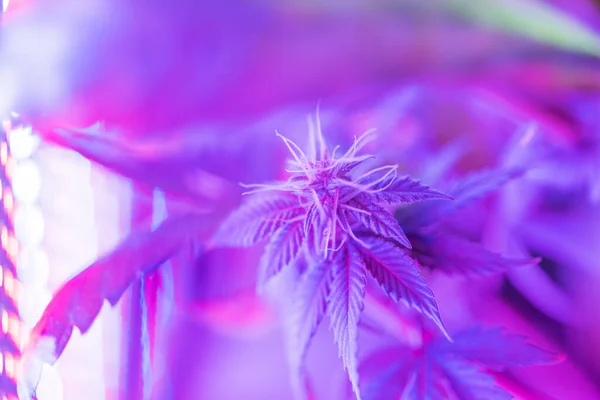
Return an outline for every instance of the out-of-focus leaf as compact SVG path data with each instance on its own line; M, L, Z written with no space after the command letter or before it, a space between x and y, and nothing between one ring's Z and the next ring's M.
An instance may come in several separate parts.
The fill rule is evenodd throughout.
M395 400L400 399L406 385L411 377L409 372L412 369L413 355L410 349L402 346L391 348L387 348L374 352L361 361L359 370L361 379L361 392L365 400Z
M483 364L494 369L498 369L536 365L548 365L563 360L560 356L551 353L529 343L524 336L513 334L508 334L500 327L486 328L480 326L463 331L453 336L453 343L440 343L438 348L443 351L460 353L461 357L467 360Z
M519 34L538 41L572 51L600 57L600 37L594 30L575 18L543 1L535 0L482 0L478 1L464 0L443 0L442 4L450 9L479 23L510 32Z
M401 84L408 78L457 69L455 65L470 66L492 58L510 58L538 47L496 34L431 18L431 12L407 11L406 3L410 3L410 9L438 8L433 2L386 0L389 4L400 7L397 13L363 0L365 7L355 8L356 2L335 2L343 11L325 11L331 2L315 3L321 11L309 14L291 10L288 2L227 0L218 2L176 0L166 3L156 0L142 2L111 0L55 0L50 2L32 0L27 6L4 19L0 50L0 82L3 92L0 114L15 111L35 121L56 125L86 126L100 120L123 129L127 136L156 135L159 131L165 139L177 128L196 122L250 121L278 108L322 99L326 101L360 88ZM472 68L460 68L460 73L472 74Z
M196 301L186 306L181 308L181 313L185 314L186 319L190 318L199 323L227 336L244 339L258 337L270 331L277 326L276 315L263 298L257 296L255 292L251 291L238 293L232 296L224 298Z
M413 349L397 344L380 350L361 362L361 371L367 367L371 370L362 377L361 386L366 389L388 386L395 393L402 393L404 398L418 400L444 400L456 397L462 400L504 400L513 398L508 392L495 384L495 380L493 376L485 372L485 368L500 369L518 366L551 364L561 360L557 356L527 343L523 337L505 333L498 329L473 328L456 334L457 341L450 342L442 338L436 338L426 341L422 347ZM366 400L376 400L380 398L377 391L366 390L364 396ZM401 357L390 357L395 354Z
M432 200L425 202L413 203L402 208L397 211L396 216L399 222L406 231L411 232L417 232L431 224L454 214L476 201L481 199L497 190L506 183L523 175L524 171L520 168L505 168L501 169L483 170L473 172L460 179L455 182L445 191L454 197L454 201Z
M536 264L540 259L519 259L507 258L487 250L482 244L470 241L455 234L436 232L429 236L413 239L414 245L414 252L421 265L450 274L462 275L470 277L487 276L492 274L503 273L517 267Z
M44 140L75 151L91 161L98 163L120 175L151 187L157 187L170 194L199 206L213 204L218 200L222 207L227 199L235 198L239 191L239 186L225 180L231 177L232 165L240 162L239 149L234 147L227 148L227 142L222 141L215 132L204 132L201 139L191 140L187 133L174 133L170 137L159 140L128 140L119 132L108 132L96 126L84 129L40 129L39 133ZM222 162L230 162L229 169L221 168ZM243 175L233 174L236 179Z
M30 399L38 383L44 362L52 364L60 357L70 338L75 327L83 334L88 330L100 311L105 300L114 306L132 283L155 270L179 252L188 249L208 228L204 217L191 214L167 219L154 231L133 234L116 248L113 252L101 258L66 283L57 291L32 331L29 341L23 355L23 369L24 377L19 384L19 392L23 399Z
M495 381L493 377L481 371L474 365L463 360L446 357L443 363L439 364L443 371L452 389L458 398L462 400L481 400L485 399L496 400L511 400L513 396L500 387L495 385Z

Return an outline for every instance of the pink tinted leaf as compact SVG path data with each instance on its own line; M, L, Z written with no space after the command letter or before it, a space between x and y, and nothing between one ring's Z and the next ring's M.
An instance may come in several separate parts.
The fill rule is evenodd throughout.
M259 269L260 273L259 280L259 286L263 285L282 270L292 263L296 258L302 247L304 239L302 221L295 221L284 226L275 233L266 247L260 261Z
M407 248L413 248L402 228L394 216L382 207L376 204L367 202L360 202L356 199L350 202L351 207L352 206L365 212L360 212L348 209L348 213L370 231L374 234L387 238L394 239Z
M298 373L298 376L293 376L294 379L298 378L302 380L304 375L303 364L311 342L326 312L328 304L328 298L330 294L333 275L331 260L325 260L320 263L308 267L306 272L302 275L294 294L294 300L292 314L291 336L292 346L291 362L294 374Z
M250 289L249 291L242 291L226 297L214 299L199 300L185 304L181 308L181 312L186 314L186 318L190 318L199 323L221 334L236 338L246 339L262 335L277 324L276 314L261 296L257 296L254 290Z
M203 218L195 214L166 219L155 231L133 234L108 255L104 256L67 282L57 291L32 331L28 345L24 353L24 373L28 378L23 384L30 393L37 385L41 371L40 358L49 363L54 363L65 349L74 328L78 328L83 335L88 330L97 316L105 300L114 306L132 283L155 270L179 252L185 250L206 227Z
M335 341L338 345L339 354L348 373L355 394L360 400L357 354L358 324L361 312L364 308L364 299L367 280L366 266L354 246L346 246L336 253L333 265L333 277L328 302L328 312Z
M452 352L467 360L481 364L494 369L498 369L536 365L548 365L561 361L562 357L530 344L524 336L507 333L500 327L488 328L478 326L458 333L453 338L453 343L440 343L436 345L440 352Z
M440 316L437 304L432 291L423 277L414 261L395 245L379 237L367 237L363 239L371 247L367 249L362 247L358 249L370 273L388 295L397 302L401 301L408 306L414 308L428 317L447 335L446 331Z
M474 365L465 361L452 357L446 357L439 365L457 398L463 400L509 400L514 397L496 384L495 379L491 376L481 371Z
M96 127L86 129L59 129L49 130L39 129L44 140L75 151L89 160L98 163L120 175L151 187L157 187L180 199L192 202L196 205L215 201L217 199L222 202L234 196L239 191L236 186L212 173L206 171L212 168L215 173L222 173L223 169L214 168L213 164L217 164L214 160L210 160L206 153L215 152L209 139L205 139L206 143L186 144L183 139L173 135L168 139L156 140L129 140L121 133L103 131ZM220 147L218 151L222 158L228 157L234 163L233 154L225 154L225 147Z
M453 200L452 196L431 188L407 176L400 178L396 178L392 175L390 178L378 183L371 187L372 191L382 190L374 193L366 193L366 196L372 201L377 203L391 205L406 204L433 199L438 199Z
M487 276L499 273L503 273L511 269L527 265L537 264L540 259L521 259L507 258L487 250L482 245L452 234L441 233L433 236L426 236L419 240L414 240L414 253L421 265L450 274L464 275L470 277Z
M291 220L304 214L304 209L299 205L297 200L289 196L277 195L256 195L251 197L241 205L238 209L231 213L221 225L214 237L214 244L218 246L249 247L259 242L272 236L279 229L283 227Z

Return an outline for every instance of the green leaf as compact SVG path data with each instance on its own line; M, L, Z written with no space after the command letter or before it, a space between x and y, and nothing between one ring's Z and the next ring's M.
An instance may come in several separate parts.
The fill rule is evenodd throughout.
M600 35L581 21L550 5L538 0L443 0L444 5L451 10L481 24L524 36L546 44L557 46L563 49L600 57Z

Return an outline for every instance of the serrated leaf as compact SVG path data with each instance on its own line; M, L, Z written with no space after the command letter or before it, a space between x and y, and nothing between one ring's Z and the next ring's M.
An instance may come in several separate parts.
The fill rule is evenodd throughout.
M443 232L429 236L424 236L419 240L415 240L414 252L421 265L450 274L463 275L469 277L487 276L508 271L509 269L538 263L540 259L517 259L507 258L487 250L479 243L472 242L453 234Z
M263 240L272 236L276 231L284 226L293 219L303 215L304 210L298 203L297 199L288 196L280 195L271 195L265 196L258 195L252 196L226 218L215 235L214 240L214 244L218 246L249 247Z
M360 212L348 209L348 213L357 221L366 227L371 233L387 238L394 239L404 246L410 249L412 246L402 228L394 216L382 207L376 204L367 202L359 202L357 198L349 203L355 208L363 210L365 212Z
M189 246L201 231L206 230L206 224L202 222L204 218L193 214L165 220L155 231L133 234L109 254L101 258L64 284L55 294L32 331L29 341L23 356L25 375L35 377L36 381L22 383L23 390L31 392L36 386L41 372L26 371L30 368L38 368L42 366L38 361L41 356L46 362L53 363L62 354L72 334L74 328L78 328L82 334L86 333L97 316L105 300L114 306L119 300L127 288L135 281L152 272L176 254ZM51 354L39 354L40 342L52 341Z
M302 247L304 239L302 221L297 221L285 225L275 233L266 247L260 261L259 269L260 273L259 280L259 286L263 285L269 280L280 272L284 268L291 264L297 257Z
M290 355L293 373L297 374L298 383L303 382L303 364L311 342L326 312L333 277L332 262L330 259L309 267L301 278L295 290L292 314L291 340L293 344L291 347L293 353ZM296 384L296 391L303 387L303 385ZM297 397L304 397L297 393Z
M421 184L418 180L414 180L408 176L394 179L390 185L390 180L394 178L393 176L376 184L371 187L372 191L381 190L378 192L370 192L363 194L372 201L381 204L393 205L406 204L433 199L438 199L453 200L452 196L431 188L429 186Z
M362 239L371 247L367 248L359 247L358 250L361 254L367 268L374 278L388 295L397 302L401 301L408 306L416 309L428 317L447 335L446 331L440 316L437 304L432 291L412 259L405 254L395 245L379 237L366 237Z
M437 345L440 352L454 352L460 354L464 359L482 364L493 369L498 369L536 365L546 365L558 362L562 359L559 355L549 352L529 343L526 338L520 335L506 333L503 329L498 327L488 328L477 326L453 336L453 343L442 342Z
M439 221L444 218L451 216L472 203L492 193L511 180L519 177L523 175L524 171L519 168L513 168L509 169L483 170L472 172L451 185L450 188L445 191L455 199L452 201L432 200L427 202L413 203L399 209L396 213L396 217L400 224L409 232L417 232L422 228Z
M442 370L457 398L464 400L511 400L513 396L497 385L493 377L479 370L475 365L454 357L449 356L441 360L438 365Z
M338 344L339 354L348 373L355 395L360 399L357 352L358 324L360 315L364 308L364 300L367 278L366 267L360 256L352 246L347 246L336 253L333 265L333 277L328 301L329 305L327 310L330 320L335 342Z

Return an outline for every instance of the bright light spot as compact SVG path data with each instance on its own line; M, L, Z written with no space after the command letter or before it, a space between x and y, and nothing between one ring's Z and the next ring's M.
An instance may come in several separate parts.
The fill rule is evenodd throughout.
M18 255L16 264L17 266L17 274L20 281L28 287L45 288L49 278L49 260L47 254L42 250L38 248L33 248L23 247Z
M15 375L15 361L13 355L9 353L5 353L4 357L4 361L6 374L9 378L13 378Z
M14 287L14 278L10 270L6 270L3 277L4 283L4 287L6 294L12 297L12 291Z
M8 157L8 147L5 142L1 142L3 143L0 143L0 164L4 165L7 163Z
M11 154L15 159L20 160L26 159L32 155L40 144L40 137L34 134L31 127L23 127L11 130L9 138L9 145L11 152Z
M45 227L43 214L39 207L33 206L24 206L17 209L14 221L15 229L15 235L19 241L24 246L36 246L41 244L43 240Z
M3 0L3 11L6 11L8 6L10 2L10 0Z
M8 314L6 310L3 310L1 314L1 323L2 331L5 335L8 331L8 318L9 318Z
M19 162L14 173L12 183L14 196L19 202L27 204L33 204L38 197L41 189L41 179L40 172L35 162L29 160Z
M42 370L41 379L38 387L36 391L37 400L62 400L64 395L63 392L63 386L61 378L56 365L52 366L45 364Z

